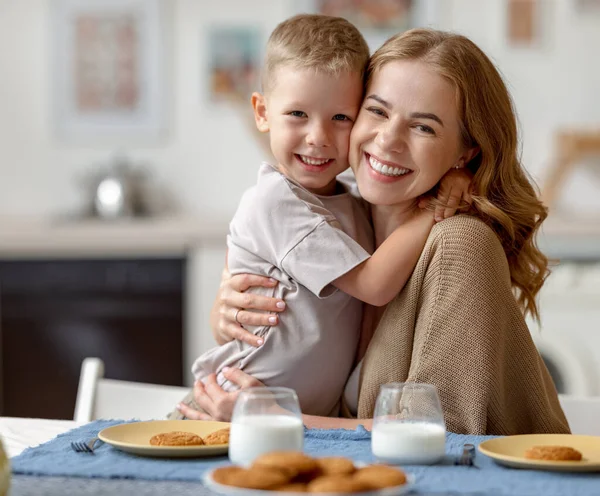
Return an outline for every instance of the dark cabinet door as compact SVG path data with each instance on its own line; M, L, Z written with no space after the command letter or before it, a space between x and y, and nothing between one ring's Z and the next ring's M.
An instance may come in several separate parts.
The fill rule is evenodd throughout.
M1 304L0 325L2 398L1 415L50 418L72 418L82 359L88 356L100 357L105 363L105 376L109 378L181 386L183 379L182 347L183 339L183 286L185 262L181 259L153 260L22 261L0 263Z

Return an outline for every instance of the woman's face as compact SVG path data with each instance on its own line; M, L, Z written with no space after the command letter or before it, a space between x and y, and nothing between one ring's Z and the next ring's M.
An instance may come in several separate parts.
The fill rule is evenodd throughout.
M350 164L355 174L361 195L371 203L379 205L392 205L414 200L437 184L444 174L455 165L468 162L472 154L463 147L460 137L460 124L454 86L423 62L411 60L388 62L373 75L366 92L364 101L352 131L350 145Z

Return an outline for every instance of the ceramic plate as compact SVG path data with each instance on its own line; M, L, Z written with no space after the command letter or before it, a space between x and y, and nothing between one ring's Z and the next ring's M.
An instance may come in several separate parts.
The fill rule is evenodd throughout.
M293 492L277 493L276 491L258 490L242 488L220 484L214 481L212 477L213 470L207 473L204 477L204 485L213 491L220 494L228 496L272 496L275 494L284 494L287 496L306 496L307 492ZM407 481L405 485L390 487L374 491L368 491L357 493L352 493L353 495L368 496L396 496L409 492L414 482L414 477L406 473ZM334 496L339 493L309 493L313 496ZM357 463L356 466L363 466Z
M120 424L103 429L98 436L102 441L120 450L143 456L166 457L202 457L226 455L228 450L228 444L204 446L152 446L149 442L151 437L160 433L175 431L185 431L204 437L213 432L223 428L229 427L230 423L211 421L187 420L155 420Z
M502 437L482 442L479 446L479 451L488 456L501 465L518 468L573 472L591 472L600 471L600 437L563 434L534 434L530 435L519 435ZM583 457L582 461L555 461L533 460L524 458L524 452L531 447L542 445L568 446L581 452Z

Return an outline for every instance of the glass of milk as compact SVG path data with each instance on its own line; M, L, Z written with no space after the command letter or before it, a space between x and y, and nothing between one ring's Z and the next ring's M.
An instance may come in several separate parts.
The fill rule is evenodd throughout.
M436 463L442 460L445 454L445 424L441 405L436 387L430 384L416 383L390 383L381 386L375 408L372 431L372 452L377 459L386 463L427 465Z
M229 460L236 465L249 466L255 458L264 453L275 451L303 451L304 430L301 412L297 395L293 389L280 387L257 387L245 389L241 391L235 403L232 415L229 444Z

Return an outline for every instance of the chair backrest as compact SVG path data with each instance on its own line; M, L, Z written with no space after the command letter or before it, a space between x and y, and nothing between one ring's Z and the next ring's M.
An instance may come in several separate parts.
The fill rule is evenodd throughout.
M148 420L165 418L183 398L189 392L190 388L123 381L104 378L104 365L101 359L89 357L83 360L81 371L74 416L74 420L80 422L87 422L97 419L133 419Z
M573 434L590 435L600 436L600 396L590 397L566 395L559 395L560 402Z

